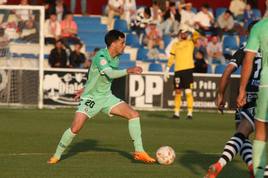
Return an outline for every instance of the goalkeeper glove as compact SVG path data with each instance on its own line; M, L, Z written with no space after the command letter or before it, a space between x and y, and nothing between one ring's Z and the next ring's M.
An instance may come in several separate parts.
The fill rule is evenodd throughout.
M168 82L167 81L169 77L169 67L167 67L164 73L164 82Z

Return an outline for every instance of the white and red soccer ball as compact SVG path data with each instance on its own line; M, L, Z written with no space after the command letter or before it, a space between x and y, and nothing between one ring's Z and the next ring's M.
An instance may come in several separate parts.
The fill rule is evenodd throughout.
M175 151L169 146L163 146L159 148L156 152L156 157L159 164L165 165L169 165L173 163L176 157Z

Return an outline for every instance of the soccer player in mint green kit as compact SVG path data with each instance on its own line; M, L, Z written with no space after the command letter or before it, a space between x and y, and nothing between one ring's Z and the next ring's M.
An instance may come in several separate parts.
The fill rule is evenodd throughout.
M257 102L255 120L255 125L256 129L255 138L253 145L253 163L255 178L264 178L264 173L266 162L266 146L268 126L268 19L264 19L254 25L253 29L251 31L249 38L247 42L245 60L244 58L243 65L241 75L241 80L240 84L239 95L237 99L237 103L238 107L242 107L246 102L246 86L250 76L252 69L253 63L253 59L260 48L263 59L261 75Z
M140 120L139 113L136 111L123 101L114 96L111 91L112 79L119 78L131 74L142 74L142 68L138 67L132 67L127 69L121 70L118 69L119 63L119 55L123 53L125 46L125 34L116 30L110 30L105 36L105 41L107 48L100 50L93 59L88 75L88 79L84 87L84 89L77 93L77 97L80 97L80 102L71 127L66 130L62 136L55 153L48 161L49 164L53 164L58 163L64 151L70 144L73 139L79 132L88 118L93 118L98 112L103 112L111 116L114 115L120 116L128 120L128 126L131 139L133 140L135 151L133 155L134 159L147 163L154 163L155 159L150 157L144 150L142 142Z

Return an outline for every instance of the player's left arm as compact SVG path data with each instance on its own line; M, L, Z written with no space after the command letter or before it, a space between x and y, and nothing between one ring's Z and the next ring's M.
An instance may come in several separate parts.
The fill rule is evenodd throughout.
M126 69L122 70L115 70L111 68L106 68L108 69L103 70L103 72L108 78L113 79L119 78L127 75L127 71Z
M74 98L75 101L79 101L78 100L82 94L84 90L84 88L80 88L82 89L76 90Z
M101 75L106 75L108 78L113 79L119 78L124 76L127 75L127 71L126 69L122 70L113 69L110 65L108 61L105 56L106 55L100 54L98 55L100 56L95 57L93 60L93 65L94 63L97 67Z
M142 72L142 68L137 66L133 67L127 69L119 70L115 70L110 68L103 71L105 75L111 79L114 79L122 77L127 75L128 74L141 74Z

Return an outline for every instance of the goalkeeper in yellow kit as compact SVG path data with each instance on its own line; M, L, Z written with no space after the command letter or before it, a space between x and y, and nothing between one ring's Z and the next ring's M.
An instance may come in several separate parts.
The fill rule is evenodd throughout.
M193 56L194 48L194 44L193 40L188 38L189 36L188 29L186 28L181 28L178 35L178 41L173 44L170 51L170 55L165 73L164 72L164 76L165 82L169 77L169 70L171 66L175 63L174 86L175 92L175 96L174 103L175 105L173 118L178 119L180 118L180 112L181 100L182 90L186 90L185 91L187 102L188 111L187 115L187 119L192 119L193 107L193 97L192 93L193 81L193 77L194 61Z

